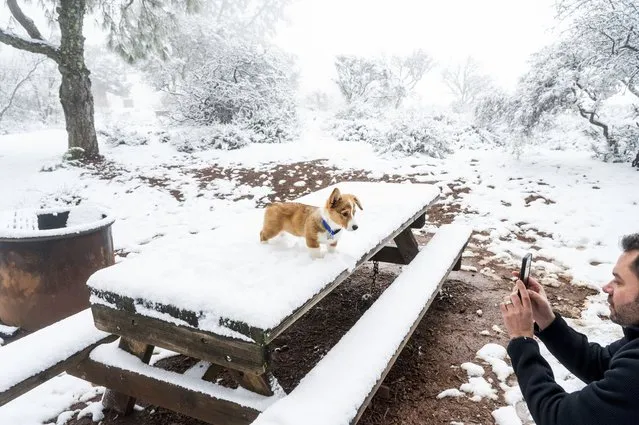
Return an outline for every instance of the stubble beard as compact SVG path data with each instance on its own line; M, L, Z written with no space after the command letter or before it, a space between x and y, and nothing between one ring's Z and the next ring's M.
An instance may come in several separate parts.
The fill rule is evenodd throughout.
M624 327L631 326L639 326L639 297L632 302L624 305L616 306L610 305L610 319L611 321Z

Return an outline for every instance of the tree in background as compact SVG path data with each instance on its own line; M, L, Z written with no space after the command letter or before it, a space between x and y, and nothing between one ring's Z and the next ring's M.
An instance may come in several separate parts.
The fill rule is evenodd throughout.
M337 75L336 83L341 93L348 104L357 103L365 103L369 102L373 99L380 97L385 83L389 77L385 68L377 59L361 57L353 55L339 55L336 59L335 64Z
M21 50L46 56L57 64L61 79L59 95L65 117L69 149L79 156L92 157L99 155L99 151L94 122L94 103L91 87L90 73L85 62L83 27L85 16L92 13L97 18L107 33L109 46L124 57L131 61L150 54L166 55L163 41L166 34L174 31L173 16L176 11L195 11L200 2L194 0L169 0L165 3L151 0L129 0L125 1L93 0L43 0L40 4L45 15L53 22L57 22L59 29L59 40L53 39L47 40L36 26L33 20L22 11L16 0L7 0L6 3L13 18L20 26L20 32L9 29L0 28L0 42Z
M290 133L286 128L297 119L294 96L296 84L296 75L293 71L293 62L289 57L276 49L266 50L255 44L239 40L231 41L225 40L211 50L205 63L191 67L185 79L172 94L175 102L175 120L200 125L227 124L234 123L261 133L266 136L264 141L272 142L287 139Z
M222 43L240 40L268 48L269 37L273 35L278 24L286 19L284 10L293 0L206 0L206 9L197 14L181 14L176 16L175 29L165 36L165 55L149 55L146 60L139 62L139 68L146 73L153 85L158 89L167 92L175 92L178 88L189 76L191 69L200 67L209 61L209 57Z
M208 13L178 16L177 21L179 29L167 38L170 55L165 61L152 57L139 65L155 87L164 93L165 106L173 112L169 116L179 123L210 126L221 124L237 124L239 131L251 133L251 140L273 142L289 138L293 132L291 128L296 123L295 95L297 75L294 64L294 59L269 43L268 38L273 32L277 24L284 18L282 11L290 0L266 1L239 2L249 9L239 8L234 3L214 2L219 5L228 4L220 10L214 7ZM272 7L268 11L264 10L265 3ZM212 30L210 22L216 22Z
M433 68L434 62L432 58L422 50L417 50L406 56L392 56L387 64L389 80L388 85L388 91L389 101L393 104L396 109L400 107L404 99L414 90L416 86L422 79L425 74Z
M589 60L590 56L585 47L572 41L565 41L546 47L531 58L531 68L519 82L514 98L508 110L508 118L511 128L528 135L543 122L544 118L567 111L573 111L597 128L603 136L614 157L618 156L618 137L611 129L610 125L600 118L600 111L604 101L620 91L621 83L618 74L614 68L592 65Z
M573 19L570 28L570 38L583 45L587 45L590 52L589 62L594 65L598 64L615 69L621 80L635 96L639 97L639 89L637 84L639 73L639 8L635 0L561 0L558 4L558 10L560 18Z
M20 91L29 81L42 63L44 59L40 59L20 68L4 66L0 69L0 98L2 103L0 103L0 122L11 109L17 96L20 96Z
M560 17L572 19L569 33L572 40L588 46L590 54L588 59L590 64L597 68L606 70L615 75L617 79L635 98L639 98L639 8L635 0L561 0L557 6ZM611 142L613 155L619 157L628 156L626 151L634 149L636 155L632 165L639 167L639 106L634 105L634 115L635 125L617 125L613 134Z
M16 122L29 123L58 124L62 116L62 111L57 90L60 84L60 78L54 62L45 57L40 57L17 49L8 48L0 50L0 100L0 108L3 112L0 122L6 128Z
M417 50L406 56L393 56L388 59L382 58L371 58L352 55L341 55L336 58L335 65L337 73L336 84L348 104L354 104L358 103L376 106L392 106L398 109L406 97L411 94L415 87L423 77L433 66L433 59L421 50Z
M604 150L593 144L596 153L605 160L626 161L639 155L639 106L620 112L609 113L610 100L625 93L639 98L637 82L639 71L639 11L634 0L563 0L558 3L559 17L569 20L568 30L564 32L562 39L542 49L531 58L529 71L522 77L513 96L509 98L490 96L483 97L474 110L478 123L494 127L495 121L490 119L490 113L501 115L504 125L511 133L530 135L532 131L546 124L558 114L568 112L584 119L594 131L589 132L604 142Z
M447 68L442 73L442 79L444 83L455 98L453 105L454 109L464 109L473 105L477 99L479 95L485 92L492 87L492 82L489 76L482 73L478 63L472 57L468 57L463 64Z
M133 69L131 65L127 63L119 56L105 47L92 45L86 47L85 56L87 66L91 69L92 91L96 108L108 108L108 96L109 94L125 98L129 96L132 86L132 82L127 77Z

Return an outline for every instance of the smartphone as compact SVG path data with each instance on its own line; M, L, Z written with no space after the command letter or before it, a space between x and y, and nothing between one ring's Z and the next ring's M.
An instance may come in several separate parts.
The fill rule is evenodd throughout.
M523 257L520 271L519 276L519 280L521 280L528 289L529 283L528 281L530 274L532 259L532 255L533 254L529 253Z

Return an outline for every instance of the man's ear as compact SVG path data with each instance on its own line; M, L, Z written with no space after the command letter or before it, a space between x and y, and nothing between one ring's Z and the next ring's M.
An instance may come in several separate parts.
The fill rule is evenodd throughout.
M359 200L356 196L353 196L353 198L356 204L359 208L360 210L364 210L363 209Z
M332 192L329 198L328 203L331 207L335 206L336 203L340 200L341 196L341 194L338 188L335 188Z

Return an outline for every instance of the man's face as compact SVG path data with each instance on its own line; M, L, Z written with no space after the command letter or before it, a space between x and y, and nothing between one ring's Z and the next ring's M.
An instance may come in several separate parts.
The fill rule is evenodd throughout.
M639 278L632 272L631 265L639 255L639 251L635 251L625 252L620 256L613 270L613 279L602 288L608 295L608 301L610 305L610 319L614 322L620 325L625 326L639 325Z

